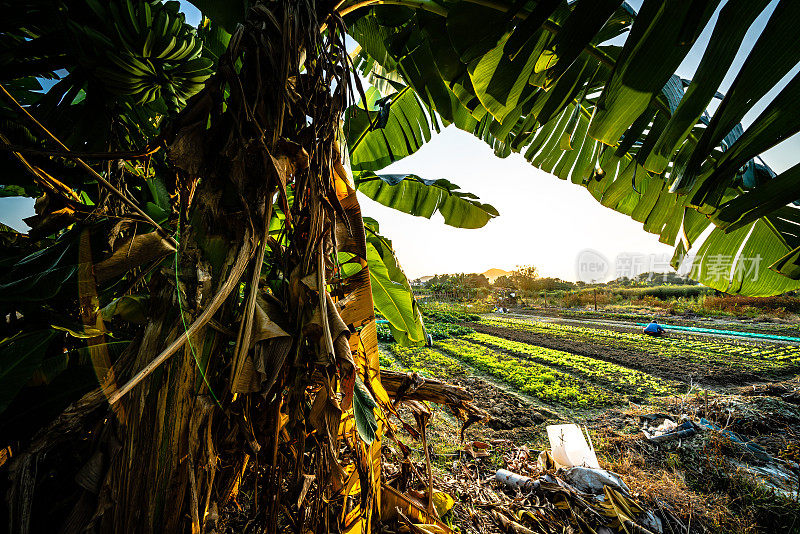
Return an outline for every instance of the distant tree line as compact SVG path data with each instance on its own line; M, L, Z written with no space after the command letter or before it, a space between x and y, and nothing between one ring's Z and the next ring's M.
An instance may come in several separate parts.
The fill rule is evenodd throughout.
M417 279L412 284L416 293L438 299L460 301L486 298L491 295L496 300L506 302L546 296L552 294L560 296L589 289L622 295L647 294L658 298L677 295L694 296L707 288L697 287L686 293L690 286L698 286L697 282L673 272L666 273L646 272L633 277L621 277L605 283L588 284L582 281L576 282L567 281L556 277L541 277L536 267L532 265L517 266L509 275L498 276L493 282L482 273L466 273L438 274L426 280Z

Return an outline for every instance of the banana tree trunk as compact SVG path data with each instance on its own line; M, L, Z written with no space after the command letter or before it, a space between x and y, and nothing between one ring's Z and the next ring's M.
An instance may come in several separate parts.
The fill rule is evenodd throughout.
M51 449L81 440L80 494L61 526L66 533L87 528L100 532L211 532L240 509L264 531L360 531L370 524L379 503L381 417L376 422L374 408L393 409L381 384L363 222L339 152L341 115L352 99L342 26L330 18L325 35L319 31L328 14L314 3L283 1L251 7L246 23L236 30L214 76L165 130L168 157L177 179L173 222L179 245L150 277L150 319L139 336L101 379L103 388L88 395L40 433L30 450L15 460L12 529L25 532L38 505L33 484L37 462ZM341 279L337 255L347 251L363 269L357 274Z

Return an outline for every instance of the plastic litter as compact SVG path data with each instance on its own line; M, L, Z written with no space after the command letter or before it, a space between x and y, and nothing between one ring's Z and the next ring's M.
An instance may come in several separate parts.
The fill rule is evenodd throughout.
M691 421L687 420L679 425L673 420L667 417L662 422L657 424L658 419L652 420L645 419L642 431L649 441L658 443L691 437L696 434L696 427Z
M519 489L536 496L533 501L539 503L536 513L525 509L516 512L505 506L495 507L493 514L498 523L508 532L519 534L534 534L532 530L517 522L528 518L538 523L542 530L535 531L574 532L578 530L563 530L547 520L555 519L554 514L543 514L548 510L559 510L568 515L570 524L595 525L590 529L581 529L581 532L590 532L612 534L620 532L643 534L664 534L662 522L655 514L642 508L631 496L629 490L619 476L606 470L581 467L574 467L544 474L535 480L503 469L497 471L494 478L516 494Z
M513 490L527 491L532 490L534 486L538 486L538 484L534 484L535 481L529 477L525 476L503 469L499 469L495 474L495 479L509 488Z
M725 430L704 418L700 418L699 425L710 430L715 430L729 439L733 442L745 448L759 459L765 462L769 462L772 461L772 456L761 447L755 443L742 437L738 434L729 430Z
M617 474L603 469L595 469L583 467L574 467L565 471L562 478L581 492L596 495L603 494L604 486L610 486L623 493L629 495L630 491L628 487Z
M575 424L563 424L561 425L547 425L547 432L551 448L552 457L558 466L567 468L577 466L588 467L598 469L600 468L594 448L590 447L581 429Z

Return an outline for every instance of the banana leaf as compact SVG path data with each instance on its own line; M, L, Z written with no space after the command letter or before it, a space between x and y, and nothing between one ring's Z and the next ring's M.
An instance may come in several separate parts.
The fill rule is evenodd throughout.
M445 179L427 180L414 175L398 174L376 174L369 171L355 172L354 179L358 191L384 205L405 213L430 219L436 211L442 214L445 224L460 228L481 228L499 214L495 208L488 204L480 203L473 194L460 191L458 186Z
M624 4L612 12L610 4L579 2L564 4L544 2L530 8L508 2L483 3L457 2L424 6L412 15L381 24L377 8L348 20L360 45L356 63L365 77L379 71L382 79L400 80L417 95L417 110L429 110L446 124L452 122L489 144L500 158L519 152L534 166L584 187L605 206L633 217L663 242L675 246L679 258L693 245L696 265L691 270L698 280L740 294L774 294L798 288L798 270L789 268L796 217L794 212L768 217L797 199L789 175L769 189L759 190L779 175L753 157L797 132L798 124L786 111L798 92L796 79L780 92L776 86L800 57L788 36L800 18L798 3L784 0L768 8L767 2L735 0L724 3L694 80L684 80L673 73L710 22L719 2L674 3L646 0L638 14ZM723 254L735 265L743 249L766 258L786 257L780 277L768 272L749 284L730 278L723 284L709 278L705 257ZM717 91L751 23L769 9L774 10L726 96ZM689 226L696 227L693 209L699 209L722 227L701 252L704 241L688 240ZM452 98L448 99L431 90L435 81L408 75L403 63L412 52L420 72L438 72ZM745 130L738 122L765 94L775 95L755 123ZM455 120L453 99L469 112L471 120ZM705 110L713 98L723 100L715 112ZM373 153L370 160L381 161L381 154ZM370 170L380 174L376 164Z

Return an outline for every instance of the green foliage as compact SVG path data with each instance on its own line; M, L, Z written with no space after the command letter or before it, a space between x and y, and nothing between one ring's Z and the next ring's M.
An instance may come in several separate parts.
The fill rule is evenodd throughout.
M709 294L714 292L714 290L704 286L696 285L663 285L659 286L631 287L620 287L602 288L601 292L631 298L648 296L664 300L683 298L693 298ZM592 287L581 291L584 293L593 291Z
M354 388L353 402L355 422L357 431L360 437L365 443L370 444L375 440L376 432L378 427L374 411L377 405L372 396L360 379L356 377L356 382Z
M800 238L794 230L800 219L799 211L784 207L798 198L793 169L780 176L752 158L798 131L787 110L800 89L800 83L791 83L779 93L775 87L800 58L795 48L787 45L800 9L794 2L780 2L726 96L716 92L751 22L766 10L766 1L725 3L693 82L673 74L710 20L718 1L705 4L645 2L637 16L626 3L602 2L537 4L534 9L504 3L428 2L415 12L399 6L381 6L347 17L352 36L362 45L355 61L365 76L382 86L397 85L418 111L429 110L433 129L438 131L437 118L483 139L501 158L518 152L534 166L588 189L597 201L642 223L645 230L659 235L661 241L676 246L673 267L684 260L689 248L693 246L692 277L720 290L752 296L775 294L800 287ZM750 128L744 130L738 121L769 91L778 94ZM427 133L416 131L397 146L399 158L417 150ZM733 278L717 276L709 271L716 256L731 257ZM766 266L757 277L746 276L746 261L760 253ZM706 216L721 224L703 244L698 240L710 224ZM714 98L723 99L712 116L705 111ZM625 35L624 45L608 45L609 40ZM423 121L409 120L409 125L423 126Z
M431 136L431 126L421 101L410 87L402 87L395 92L383 97L377 89L371 87L366 94L367 100L352 106L347 110L343 127L350 156L351 166L354 171L377 171L392 163L416 152Z
M382 350L379 350L379 364L381 368L395 368L395 361Z
M152 132L159 121L157 115L178 112L185 104L186 100L199 91L212 73L213 61L203 57L203 43L195 28L187 25L178 1L166 2L123 0L73 2L69 3L27 0L2 13L13 30L5 33L0 41L4 79L26 80L25 76L57 80L44 94L36 94L37 87L15 83L9 87L22 103L31 103L36 115L72 147L83 147L85 143L107 150L105 138L111 125L140 140Z
M368 220L367 256L373 301L376 310L388 320L394 339L403 344L413 344L425 341L421 315L418 308L408 280L400 267L389 240L379 235L377 223L373 220Z
M437 275L425 282L425 289L436 294L444 294L451 299L456 299L460 301L470 301L476 298L482 288L489 288L490 284L488 278L482 274L474 273L459 273L455 274L447 274Z
M702 309L713 311L720 311L738 315L772 314L779 315L787 312L789 313L800 314L800 297L794 296L780 296L761 298L734 296L720 296L708 295L702 301Z
M480 203L473 194L460 191L458 186L445 179L427 180L411 174L376 174L370 171L360 171L355 173L354 180L358 190L379 203L405 213L430 219L437 211L443 216L445 224L460 228L479 228L484 226L493 218L499 215L496 209L488 204Z
M395 344L391 346L391 352L404 367L411 371L416 372L424 376L430 376L444 378L451 376L463 375L465 371L464 367L458 360L446 355L435 349L428 347L403 347Z
M438 340L473 333L473 329L461 323L473 322L480 319L480 315L454 310L448 310L434 309L424 306L422 310L427 332L434 340Z
M43 366L49 347L58 334L55 330L50 329L22 333L0 341L0 383L0 414L5 410L17 394L28 382L36 371ZM66 355L56 353L55 357L66 363Z
M230 0L223 2L216 0L190 0L203 14L226 29L229 33L233 33L237 24L244 22L247 10L251 2L248 0Z
M651 395L660 396L678 394L678 384L657 378L644 372L627 368L619 365L601 360L505 339L485 334L476 333L464 336L464 339L490 347L505 351L520 357L562 370L590 381L603 384L606 388L641 400Z
M538 271L536 267L532 265L528 265L526 266L518 266L510 275L511 280L515 287L524 291L530 291L534 289L536 281L539 277Z
M618 398L609 391L543 365L529 361L524 361L495 350L459 339L439 341L435 347L440 348L453 357L464 361L512 385L518 390L548 402L555 402L569 407L584 408L613 404Z
M475 332L472 328L458 324L432 322L434 323L426 323L426 329L429 335L435 340L437 340L469 334Z
M394 342L395 340L390 327L386 324L380 322L377 326L377 336L379 341L384 342Z
M22 258L2 258L13 265L7 272L0 276L0 302L31 301L42 301L55 297L64 286L69 283L74 283L78 268L76 260L78 251L77 241L79 234L78 230L73 230L60 236L58 240Z
M411 174L378 174L374 172L417 151L430 137L429 115L412 89L394 83L393 92L383 98L376 87L370 87L366 94L366 100L352 106L346 111L344 128L355 185L359 191L382 204L405 213L430 219L436 211L442 214L445 224L461 228L480 228L499 213L491 205L480 203L475 195L459 190L458 186L445 179L427 180ZM430 115L435 127L436 116Z

